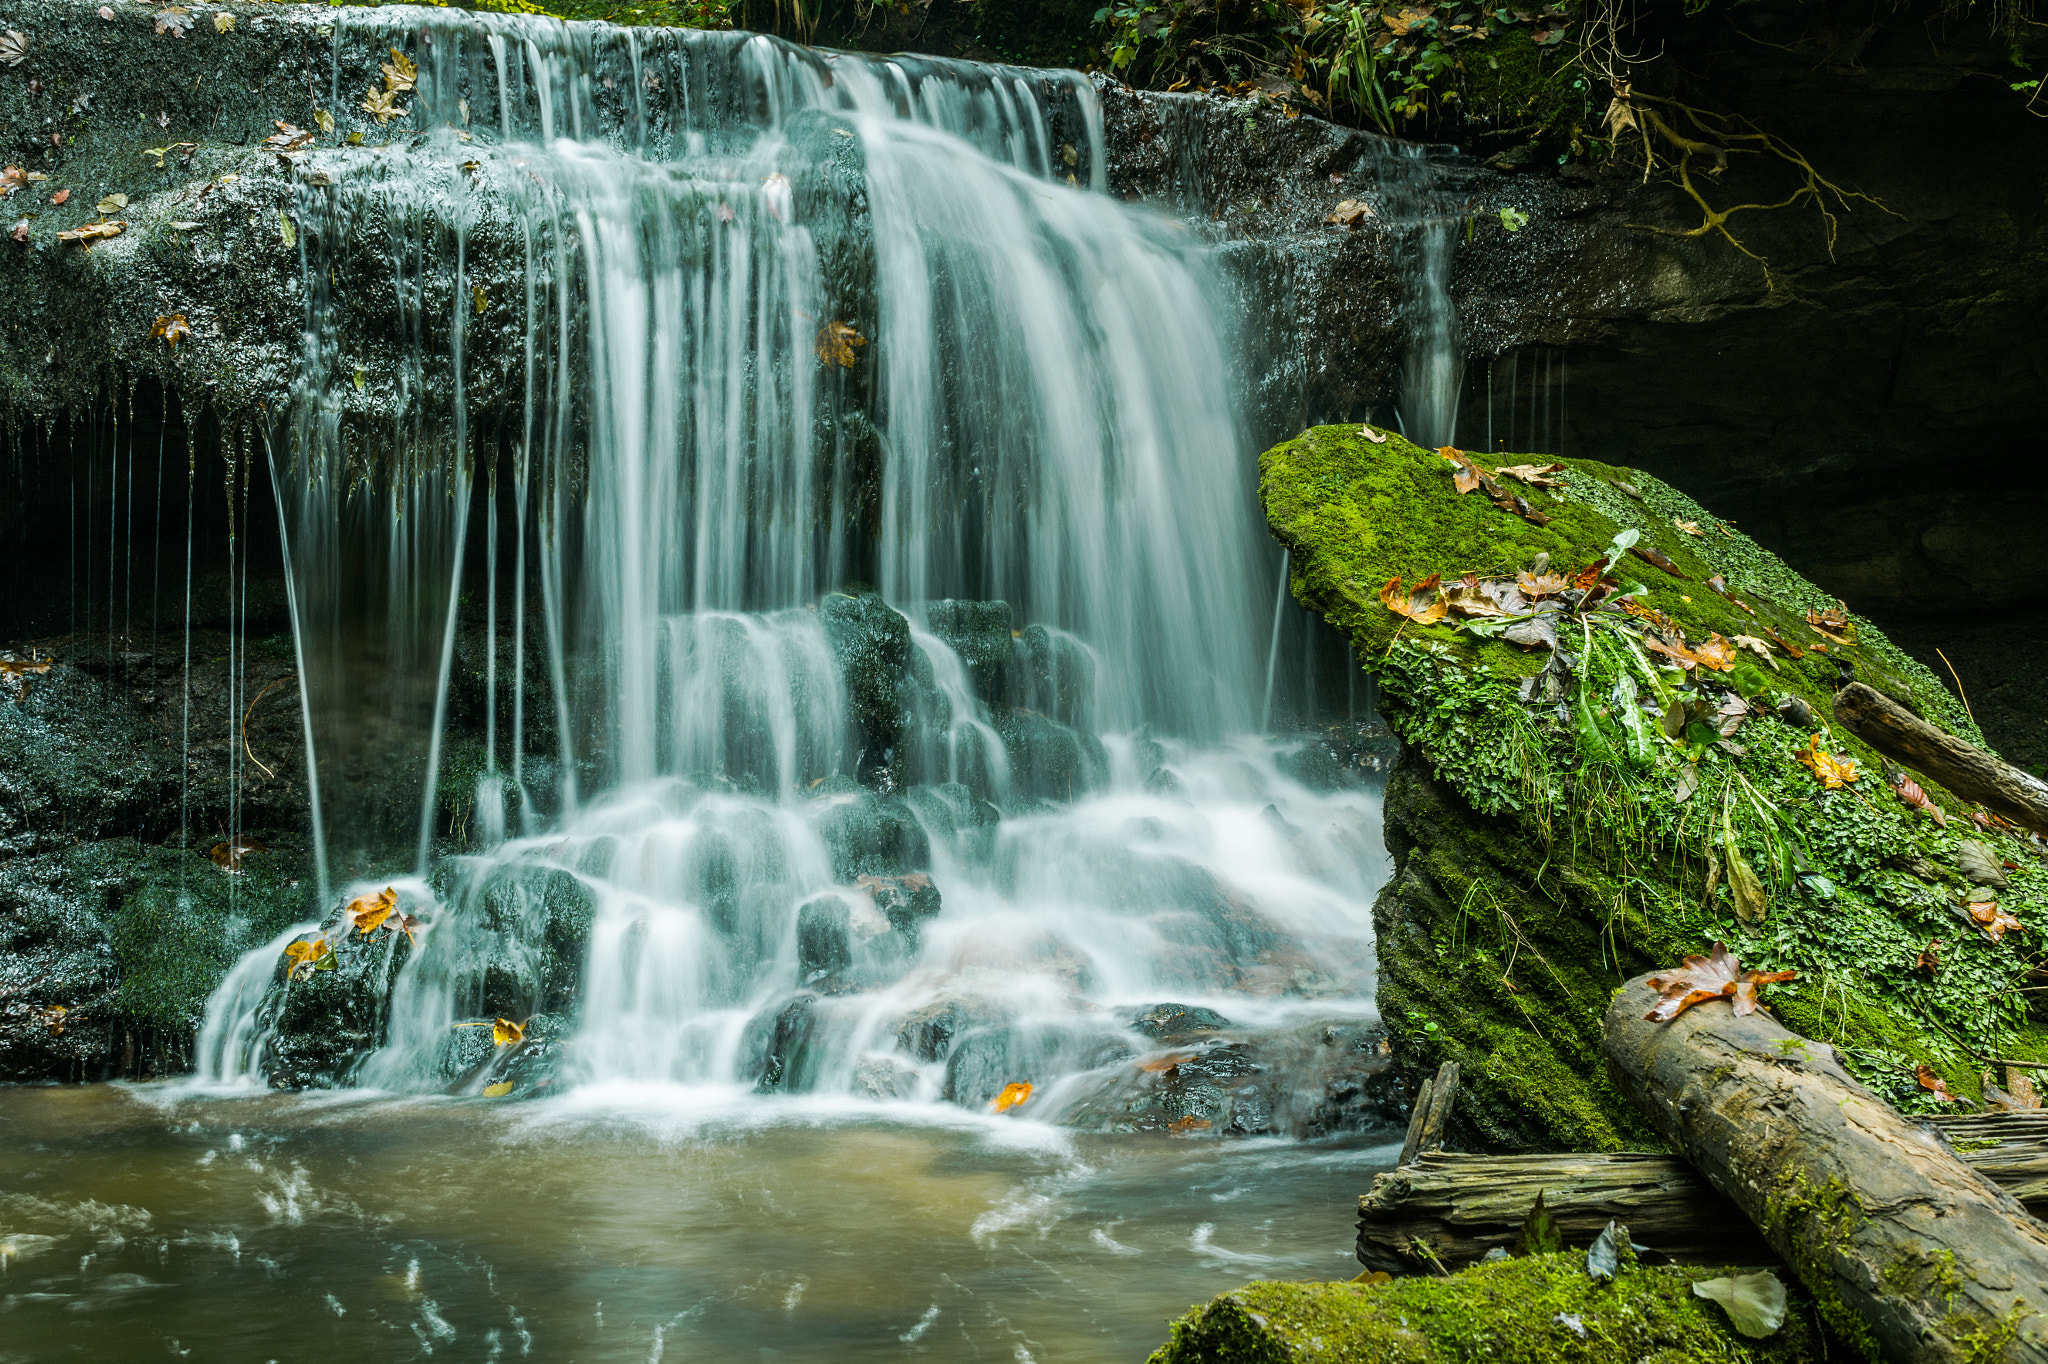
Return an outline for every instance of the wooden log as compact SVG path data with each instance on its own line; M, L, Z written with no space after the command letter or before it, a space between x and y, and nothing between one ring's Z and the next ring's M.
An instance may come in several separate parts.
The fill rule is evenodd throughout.
M1459 1065L1454 1061L1442 1063L1435 1078L1423 1126L1419 1135L1418 1155L1440 1151L1445 1131L1459 1086Z
M1611 1218L1629 1227L1633 1240L1682 1263L1766 1263L1775 1258L1747 1218L1676 1157L1642 1154L1475 1156L1441 1152L1420 1156L1415 1163L1377 1176L1370 1192L1360 1198L1356 1257L1365 1268L1397 1274L1464 1267L1496 1248L1509 1249L1540 1191L1568 1245L1589 1246Z
M1931 725L1866 684L1853 682L1837 691L1833 705L1834 719L1874 748L1961 796L2037 832L2048 833L2048 783L2002 761L1990 752Z
M1829 1326L1868 1356L1899 1362L2000 1360L2005 1364L2048 1364L2048 1227L1959 1158L1939 1132L1902 1116L1855 1082L1825 1044L1798 1037L1763 1012L1740 1018L1720 999L1698 1005L1665 1024L1644 1020L1657 996L1643 977L1622 988L1605 1015L1603 1049L1616 1082L1712 1186L1741 1208L1811 1293Z
M1612 1218L1630 1227L1633 1240L1656 1253L1650 1258L1686 1264L1748 1264L1773 1262L1778 1258L1746 1216L1677 1156L1633 1153L1500 1156L1426 1152L1412 1165L1377 1175L1371 1191L1359 1198L1357 1257L1366 1268L1398 1273L1461 1268L1496 1248L1510 1248L1539 1191L1570 1245L1587 1245ZM2038 1215L2048 1212L2048 1113L1947 1117L1933 1120L1964 1160Z
M1425 1079L1417 1095L1401 1153L1396 1166L1405 1166L1414 1161L1420 1152L1422 1135L1426 1126L1434 1090L1434 1080Z

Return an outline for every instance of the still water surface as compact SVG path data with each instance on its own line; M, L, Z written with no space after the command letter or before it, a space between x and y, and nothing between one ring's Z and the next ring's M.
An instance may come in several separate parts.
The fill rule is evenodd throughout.
M0 1089L0 1364L55 1360L342 1361L411 1359L592 1361L867 1360L1141 1361L1163 1338L1166 1318L1250 1278L1349 1278L1354 1198L1397 1153L1381 1140L1339 1145L1094 1136L918 1105L892 1109L691 1090L585 1088L558 1100L519 1104L346 1093L209 1097L155 1085Z

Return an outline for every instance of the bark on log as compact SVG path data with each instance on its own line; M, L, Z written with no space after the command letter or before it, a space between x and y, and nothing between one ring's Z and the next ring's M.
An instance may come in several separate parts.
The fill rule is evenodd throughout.
M1410 1274L1439 1264L1452 1271L1481 1259L1489 1250L1510 1248L1539 1191L1570 1245L1585 1245L1613 1218L1629 1227L1634 1241L1675 1262L1690 1264L1760 1264L1777 1258L1746 1216L1678 1157L1638 1153L1494 1156L1439 1152L1376 1177L1371 1191L1359 1198L1357 1258L1368 1269ZM1935 1119L1964 1161L2039 1214L2048 1212L2048 1113Z
M1955 1155L1944 1138L1898 1114L1846 1074L1827 1045L1798 1037L1761 1012L1740 1019L1719 1000L1694 1007L1667 1024L1643 1019L1657 996L1640 977L1619 992L1604 1018L1604 1051L1619 1086L1714 1187L1742 1208L1814 1296L1831 1327L1866 1353L1893 1361L2003 1361L2007 1364L2048 1364L2048 1228Z
M2008 764L1991 753L1931 725L1866 684L1852 682L1836 693L1833 705L1835 720L1874 748L1930 778L1962 798L1976 802L2036 832L2048 834L2048 783Z

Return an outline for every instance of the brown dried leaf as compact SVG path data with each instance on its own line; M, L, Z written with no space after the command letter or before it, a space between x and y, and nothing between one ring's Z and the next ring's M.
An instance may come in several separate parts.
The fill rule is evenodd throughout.
M1957 1103L1959 1097L1949 1092L1943 1079L1935 1074L1929 1066L1923 1063L1915 1068L1915 1077L1920 1087L1946 1103Z
M1459 494L1465 494L1479 489L1487 477L1486 471L1479 466L1463 451L1451 446L1438 447L1438 454L1454 465L1454 487Z
M1977 922L1994 941L2001 941L2006 931L2026 931L2024 926L1993 899L1968 903L1966 908L1971 918Z
M0 62L10 66L18 66L26 59L28 43L26 36L19 31L8 30L0 34Z
M396 93L371 86L360 106L381 124L406 116L409 111L396 104Z
M192 26L193 21L185 7L179 6L170 6L157 12L155 16L155 34L160 35L168 33L175 38L182 39Z
M1439 592L1440 575L1434 575L1416 585L1412 591L1403 592L1401 577L1391 578L1379 591L1379 599L1386 609L1424 626L1436 624L1445 617L1447 606Z
M1546 571L1537 574L1524 570L1517 573L1516 584L1517 590L1526 598L1533 600L1556 595L1573 586L1572 580L1562 575Z
M1696 537L1703 537L1704 533L1696 521L1683 521L1673 518L1672 525L1683 533Z
M1768 643L1754 636L1743 634L1739 634L1730 638L1730 643L1748 649L1776 670L1780 667L1777 663Z
M109 239L121 235L125 228L125 221L103 221L84 225L79 228L57 233L57 240L61 243L75 243L88 250L95 241Z
M1940 826L1946 828L1947 813L1930 798L1919 784L1902 773L1897 778L1894 790L1904 804L1929 815Z
M1741 1016L1757 1010L1756 986L1795 979L1797 973L1789 971L1761 973L1741 971L1739 960L1727 951L1725 944L1716 942L1711 957L1688 956L1681 969L1649 978L1648 985L1663 996L1645 1017L1649 1021L1669 1022L1694 1004L1725 996L1731 998L1736 1015Z
M1916 970L1931 976L1937 974L1940 968L1939 953L1943 943L1938 939L1930 939L1928 945L1916 954L1914 965Z
M1533 487L1551 488L1565 486L1565 480L1547 476L1562 471L1567 467L1559 462L1546 465L1526 465L1504 466L1495 470L1495 476L1515 479Z
M1364 201L1347 199L1341 202L1324 218L1324 222L1355 229L1368 219L1374 216L1374 211L1370 204Z
M218 866L231 873L238 873L244 860L252 853L267 852L267 846L254 836L243 834L214 845L209 854L210 859Z
M1629 552L1669 574L1683 580L1689 580L1686 574L1681 571L1676 564L1660 551L1654 548L1638 545L1632 545Z
M415 64L394 47L389 49L392 59L390 63L381 63L385 89L393 94L413 91L418 70Z

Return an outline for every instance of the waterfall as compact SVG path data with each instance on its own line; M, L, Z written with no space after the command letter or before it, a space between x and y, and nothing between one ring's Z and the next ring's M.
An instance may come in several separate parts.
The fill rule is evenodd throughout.
M342 968L283 984L276 943L250 956L209 1006L209 1078L273 1073L407 1090L634 1082L984 1104L1013 1081L1037 1085L1033 1114L1092 1113L1147 1037L1133 1019L1169 1001L1268 1032L1371 1015L1371 896L1384 872L1373 794L1318 767L1301 740L1258 735L1272 697L1267 556L1230 369L1233 328L1202 252L1177 225L1109 198L1094 91L1078 76L953 62L828 55L745 34L619 30L506 15L385 10L350 16L334 35L337 103L394 47L419 63L410 137L311 157L295 203L308 297L298 401L270 433L325 850L342 901L391 885L414 934L326 929ZM379 1034L372 1054L315 1060L317 999ZM363 372L372 328L397 327L409 344L395 372ZM519 1047L467 1026L502 1013L531 1030ZM481 708L487 752L454 727Z
M1401 271L1404 350L1398 411L1405 435L1422 446L1433 447L1455 444L1464 368L1458 322L1450 291L1450 268L1462 219L1437 186L1431 147L1376 139L1371 145L1391 227L1398 233L1405 260Z

